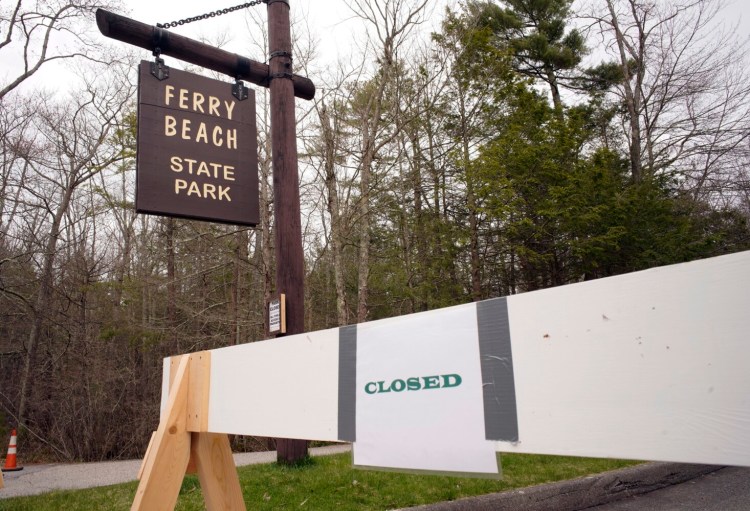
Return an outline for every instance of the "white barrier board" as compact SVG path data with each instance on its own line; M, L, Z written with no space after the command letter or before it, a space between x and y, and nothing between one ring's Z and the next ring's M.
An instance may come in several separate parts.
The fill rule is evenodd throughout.
M750 256L748 252L655 269L622 276L513 296L508 300L517 398L520 439L519 443L499 442L497 450L750 466L750 278Z
M354 442L354 464L401 469L479 473L497 472L493 451L575 455L750 466L750 306L750 252L746 252L391 319L212 350L208 425L211 432ZM165 363L165 382L170 367Z
M298 435L304 431L309 439L324 440L337 440L338 396L338 329L333 329L262 342L215 350L211 354L212 366L209 405L209 431L243 434L248 428L255 435L288 438L303 438Z

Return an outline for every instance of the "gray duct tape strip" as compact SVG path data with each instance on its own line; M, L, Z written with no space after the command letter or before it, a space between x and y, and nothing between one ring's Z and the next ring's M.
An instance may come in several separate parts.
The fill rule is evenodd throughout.
M339 328L339 369L338 402L338 440L352 442L356 441L356 382L357 326L352 325Z
M518 441L518 426L516 400L507 303L507 298L499 298L476 303L483 390L486 440Z

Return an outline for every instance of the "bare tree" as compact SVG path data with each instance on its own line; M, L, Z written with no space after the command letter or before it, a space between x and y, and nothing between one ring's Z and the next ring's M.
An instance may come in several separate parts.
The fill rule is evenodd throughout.
M372 44L374 56L378 65L375 76L366 89L362 89L359 101L352 104L353 111L360 134L359 162L360 204L358 220L359 242L358 298L357 315L357 322L367 321L368 313L370 261L371 197L371 183L374 161L379 150L394 138L393 132L388 138L382 139L383 121L383 112L386 107L385 98L385 89L397 79L399 69L398 60L415 28L424 21L427 0L388 0L381 2L370 0L352 0L349 5L354 14L366 23L369 40Z
M321 193L325 200L325 207L330 223L328 236L333 268L336 293L336 306L338 325L343 326L349 324L349 307L345 284L345 272L344 251L346 240L350 237L352 213L351 208L352 183L351 170L347 162L347 144L350 138L345 126L346 108L351 100L351 88L344 85L350 76L342 71L338 77L335 85L327 89L324 96L314 102L319 124L319 136L307 152L319 155L319 165L314 165L324 186Z
M32 374L36 352L41 336L44 321L49 309L53 292L55 266L62 230L76 190L103 170L122 158L121 148L111 142L111 137L134 90L132 84L121 75L112 78L106 83L88 83L85 92L72 95L69 102L59 104L50 102L40 105L37 129L45 151L27 160L35 178L25 191L32 197L36 197L41 207L46 211L45 230L38 240L42 246L38 290L34 297L24 365L20 380L20 395L17 414L17 423L24 424L26 405L34 379Z
M137 216L134 206L135 134L136 128L136 121L135 112L131 111L125 115L123 124L114 134L114 143L119 144L122 154L122 158L112 173L99 173L96 177L98 185L95 189L103 201L107 211L113 218L115 229L113 235L108 238L117 240L117 261L114 271L114 283L113 304L117 310L121 305L125 278L130 266L134 248L136 243L135 236L135 228Z
M50 62L79 57L106 63L113 60L103 54L106 50L91 37L93 14L98 7L108 7L107 3L90 0L55 0L32 3L17 0L0 5L0 55L9 73L7 78L0 82L0 102L8 94L36 73L46 64Z
M3 239L7 239L9 226L13 224L15 217L23 205L19 199L30 166L26 158L34 149L33 143L34 133L32 122L35 106L34 102L27 98L20 98L11 108L0 103L0 233Z
M713 0L683 0L679 2L631 0L607 0L604 9L593 8L589 16L598 27L607 51L613 56L624 78L615 89L615 97L624 105L623 129L628 145L632 178L637 182L647 175L668 172L688 179L696 195L700 195L711 177L721 174L722 162L730 160L729 154L741 146L750 131L750 82L747 71L747 45L718 24L717 15L724 4Z

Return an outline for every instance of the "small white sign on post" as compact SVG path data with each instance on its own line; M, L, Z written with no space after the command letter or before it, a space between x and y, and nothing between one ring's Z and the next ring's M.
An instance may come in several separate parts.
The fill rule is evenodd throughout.
M269 302L269 307L268 311L269 317L269 332L272 334L286 334L285 301L285 294L281 294Z

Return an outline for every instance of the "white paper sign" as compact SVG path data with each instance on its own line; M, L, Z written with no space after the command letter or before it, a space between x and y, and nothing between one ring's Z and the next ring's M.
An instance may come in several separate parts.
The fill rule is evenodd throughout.
M494 443L485 439L483 397L475 304L469 304L407 317L361 324L357 332L357 352L356 441L354 445L354 464L361 466L390 467L398 469L468 473L498 474L498 467Z

